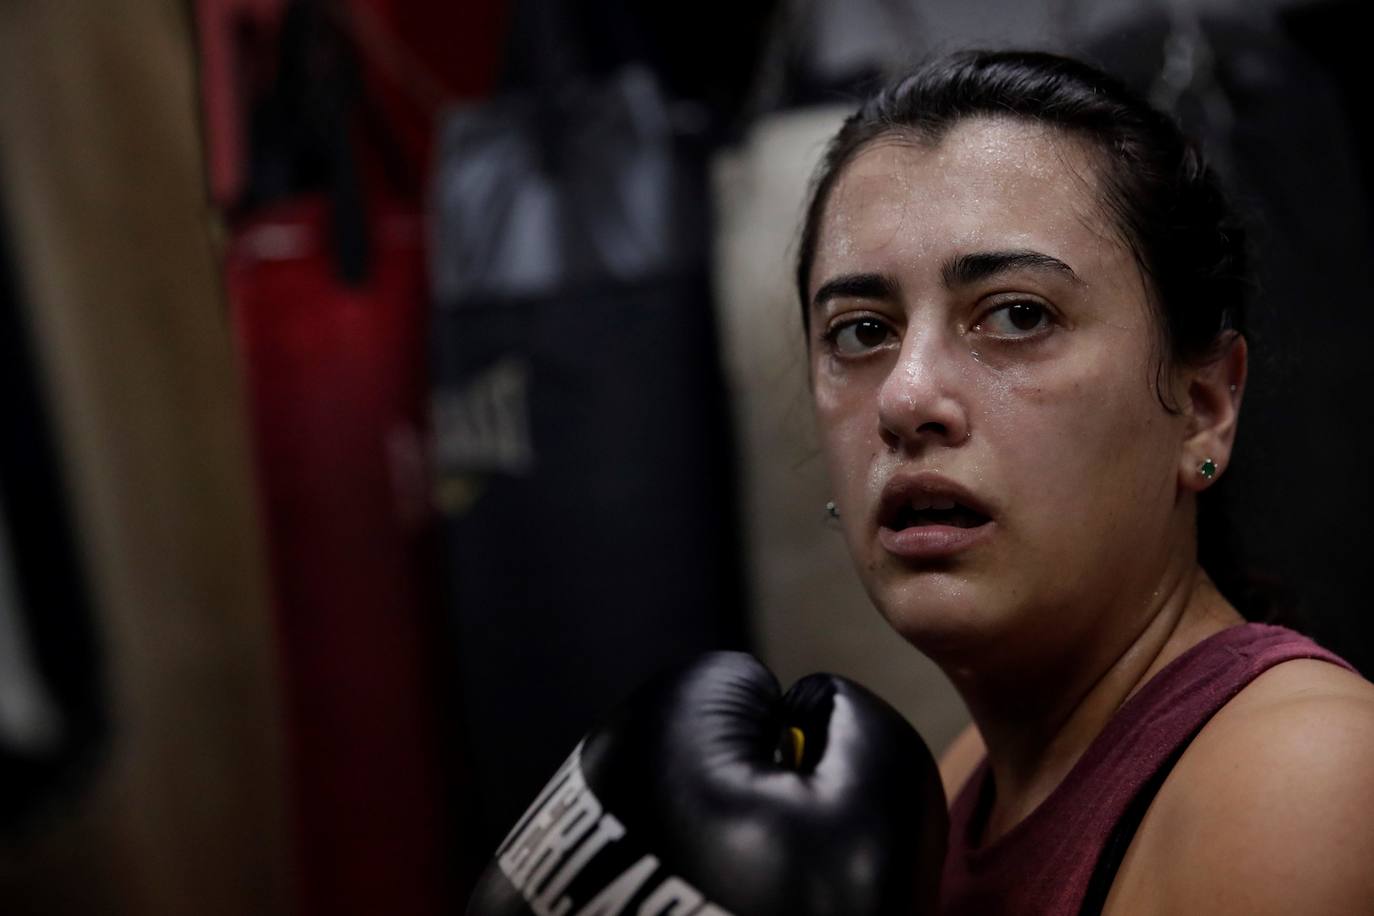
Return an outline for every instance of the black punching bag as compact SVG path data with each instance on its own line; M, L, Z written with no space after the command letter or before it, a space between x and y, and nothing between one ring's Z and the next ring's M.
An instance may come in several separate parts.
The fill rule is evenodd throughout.
M444 126L435 179L431 254L434 286L432 411L454 668L477 811L466 819L472 840L491 848L588 724L656 670L708 649L739 647L742 637L728 434L709 285L704 159L677 132L651 75L634 69L605 84L570 84L555 92L507 99L456 112Z

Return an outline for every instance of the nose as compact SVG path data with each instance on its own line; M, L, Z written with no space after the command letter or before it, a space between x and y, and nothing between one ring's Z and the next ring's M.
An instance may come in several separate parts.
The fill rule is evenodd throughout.
M878 391L878 416L882 441L892 450L917 450L924 446L955 446L969 438L969 419L966 402L967 394L957 358L937 332L917 333L913 329L904 339L900 353Z

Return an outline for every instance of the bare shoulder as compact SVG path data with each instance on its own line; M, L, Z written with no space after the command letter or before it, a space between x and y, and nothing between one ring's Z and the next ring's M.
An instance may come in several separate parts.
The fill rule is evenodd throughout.
M1374 685L1334 665L1311 659L1281 663L1255 680L1208 723L1179 760L1153 803L1122 865L1107 908L1107 913L1374 913L1374 766Z
M951 803L986 754L986 747L981 735L975 725L970 724L953 740L940 757L939 769L947 801Z

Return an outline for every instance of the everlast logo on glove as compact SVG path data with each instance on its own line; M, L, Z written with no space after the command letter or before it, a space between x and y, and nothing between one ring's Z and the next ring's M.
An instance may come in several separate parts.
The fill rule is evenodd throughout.
M804 677L785 693L761 662L743 653L717 652L666 671L643 686L588 733L501 844L469 901L468 916L917 916L936 912L948 825L937 767L918 735L890 706L854 682L825 673Z
M638 908L638 913L680 916L733 916L727 911L703 899L704 895L688 882L661 869L658 857L646 852L639 854L621 841L627 833L622 823L608 811L587 785L580 763L582 747L580 743L507 837L497 852L497 865L538 916L617 916L647 887L651 889ZM580 894L567 893L575 882ZM576 899L586 900L575 912Z

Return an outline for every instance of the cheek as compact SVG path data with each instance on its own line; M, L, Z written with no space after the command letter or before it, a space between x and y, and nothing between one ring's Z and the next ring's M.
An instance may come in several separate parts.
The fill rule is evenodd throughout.
M1001 469L1020 483L1022 491L1036 507L1052 506L1054 510L1039 516L1047 523L1069 522L1080 527L1093 528L1098 520L1108 524L1126 509L1169 503L1177 436L1173 423L1156 399L1148 366L1138 358L1123 365L1117 351L1105 348L1095 358L1057 364L1053 371L1037 372L1032 366L1002 373L985 391L989 425L1000 430L999 461L1012 461Z
M817 431L833 498L838 502L847 535L852 538L856 532L851 527L866 515L866 490L879 444L876 393L864 385L856 385L852 378L840 385L820 374L813 374L813 405Z
M813 375L813 408L821 446L825 453L827 463L832 474L848 470L848 466L863 449L872 447L865 433L869 428L872 398L852 385L834 385L822 375Z

